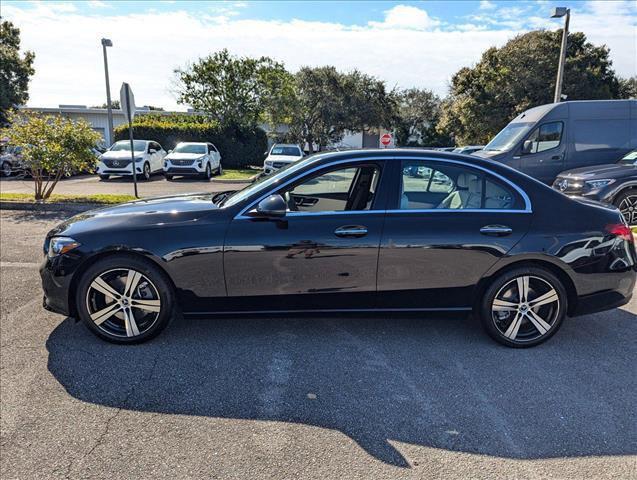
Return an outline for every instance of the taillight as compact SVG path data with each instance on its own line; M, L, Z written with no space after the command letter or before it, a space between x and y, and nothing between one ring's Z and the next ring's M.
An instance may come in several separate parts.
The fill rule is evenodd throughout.
M630 242L634 241L633 233L630 227L626 225L622 224L611 224L606 227L607 232L614 236L618 237Z

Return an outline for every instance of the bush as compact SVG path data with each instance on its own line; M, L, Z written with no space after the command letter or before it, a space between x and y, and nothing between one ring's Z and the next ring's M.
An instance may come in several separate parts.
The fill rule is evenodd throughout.
M140 139L157 141L167 150L172 149L180 142L188 141L195 142L212 142L221 153L223 166L230 168L240 168L252 165L260 165L264 158L264 153L267 149L267 137L264 131L257 127L251 128L235 126L222 127L215 121L201 116L179 115L140 115L133 121L133 134L136 139ZM128 125L120 125L115 130L115 140L128 140Z

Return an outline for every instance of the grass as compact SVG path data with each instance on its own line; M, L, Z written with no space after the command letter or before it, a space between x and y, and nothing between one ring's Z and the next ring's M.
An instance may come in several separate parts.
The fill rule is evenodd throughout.
M259 170L249 169L224 169L222 175L214 177L215 179L226 180L248 180L260 172Z
M44 203L78 203L101 204L117 204L135 200L135 196L124 194L107 194L77 195L52 194ZM0 193L0 201L26 202L31 203L35 203L34 195L25 193Z

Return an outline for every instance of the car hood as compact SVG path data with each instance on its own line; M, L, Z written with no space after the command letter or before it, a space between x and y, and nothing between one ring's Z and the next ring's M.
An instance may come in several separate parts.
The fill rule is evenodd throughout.
M129 230L159 228L164 228L168 225L183 224L195 222L204 216L220 209L212 203L212 193L200 193L196 194L186 194L175 196L151 198L85 212L74 216L59 225L50 232L48 236L59 235L74 236L98 231L104 229L125 229Z
M472 155L492 160L498 160L506 156L507 156L507 152L500 151L494 150L478 150L470 154Z
M624 165L612 164L606 164L600 165L579 168L570 170L560 173L559 178L569 178L587 180L595 179L618 178L637 177L637 167Z
M280 155L269 155L266 159L266 161L282 161L291 162L296 161L302 158L303 157L298 156Z
M100 158L103 159L115 160L116 159L126 159L131 160L131 151L108 151L102 154ZM135 156L138 157L144 155L144 151L135 151Z
M193 160L198 159L206 155L204 154L206 153L176 153L175 152L168 154L165 158L168 160Z

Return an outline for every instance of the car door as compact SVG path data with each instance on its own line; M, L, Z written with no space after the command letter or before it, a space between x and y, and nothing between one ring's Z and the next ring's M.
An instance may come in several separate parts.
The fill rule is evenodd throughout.
M381 308L402 309L467 309L471 307L476 285L488 269L508 252L527 233L531 217L525 196L505 180L464 162L448 160L405 160L395 162L392 177L395 195L390 196L380 248L378 271L378 303ZM424 175L414 177L411 172L418 168Z
M322 167L269 193L281 194L286 200L289 210L284 218L276 219L252 217L247 214L238 215L229 225L224 248L224 267L228 297L235 300L235 310L281 310L314 309L328 310L348 308L365 309L374 307L378 252L384 216L381 184L384 164L380 161L360 161L349 163ZM244 209L247 213L256 206L256 201Z
M555 121L542 124L532 130L524 143L528 145L529 149L523 152L521 161L522 171L546 184L551 184L560 172L565 171L565 158L567 142L562 140L565 134L563 121Z
M219 164L218 152L213 144L208 144L208 154L210 163L212 170L214 170L218 168Z

